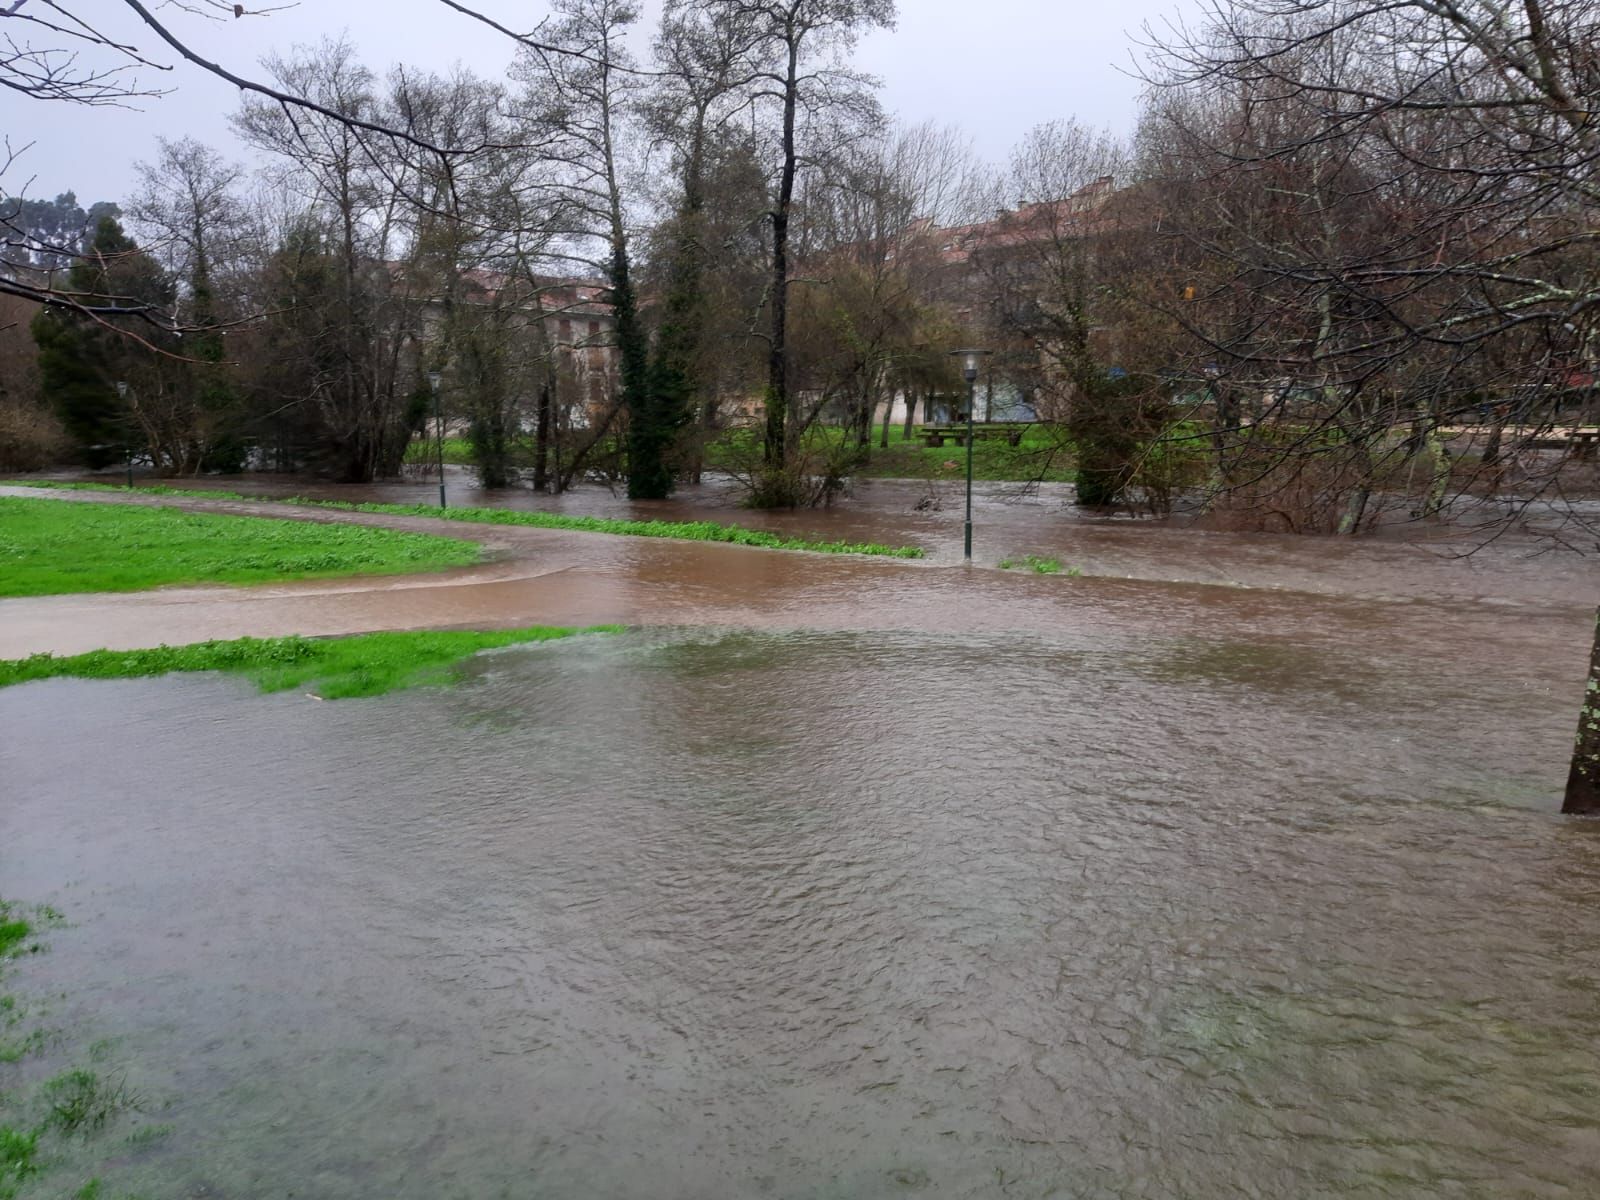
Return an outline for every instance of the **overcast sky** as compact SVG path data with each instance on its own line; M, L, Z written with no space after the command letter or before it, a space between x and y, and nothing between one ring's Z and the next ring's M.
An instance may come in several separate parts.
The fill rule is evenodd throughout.
M974 136L981 154L998 164L1032 125L1064 116L1125 131L1133 122L1139 85L1129 74L1143 22L1160 23L1189 5L1185 0L901 0L898 27L865 39L857 55L858 65L882 78L885 108L912 123L928 119L962 126ZM122 200L130 190L135 160L153 158L156 138L192 135L242 159L246 155L230 132L227 117L239 104L236 89L180 61L172 72L146 72L145 80L173 90L133 111L28 101L8 92L0 100L0 129L15 146L34 144L0 184L1 189L42 197L73 189L84 206L98 199ZM380 70L398 61L440 71L462 62L482 75L498 76L512 56L507 39L432 0L302 0L297 6L265 16L216 23L166 8L163 15L197 50L241 74L259 77L258 61L265 53L346 31L370 66ZM109 31L165 63L173 60L128 10L107 0L88 0L82 11L111 14ZM481 0L478 9L514 28L530 28L548 8L541 0ZM652 25L660 0L644 0L645 25ZM251 0L254 9L283 0Z

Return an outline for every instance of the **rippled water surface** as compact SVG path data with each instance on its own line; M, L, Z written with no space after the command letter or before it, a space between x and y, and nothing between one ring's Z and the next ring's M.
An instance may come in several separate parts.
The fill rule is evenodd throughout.
M170 1136L114 1153L116 1186L161 1197L617 1197L1028 1197L1589 1196L1600 1173L1599 827L1553 816L1568 697L1531 688L1508 704L1506 678L1463 657L1451 667L1368 646L1108 634L1074 635L646 632L497 653L475 660L462 687L343 704L270 696L217 676L106 683L55 680L0 692L0 870L6 894L53 902L72 918L27 974L55 1020L105 1040Z

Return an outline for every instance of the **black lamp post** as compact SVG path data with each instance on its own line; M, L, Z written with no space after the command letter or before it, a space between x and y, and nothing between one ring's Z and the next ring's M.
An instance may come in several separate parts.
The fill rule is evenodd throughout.
M131 419L125 411L123 417L125 432L125 442L124 446L127 487L131 490L133 485L131 433ZM128 382L117 380L114 385L120 401L126 406L129 389Z
M952 356L962 359L963 373L968 387L966 453L966 483L964 549L964 561L970 563L972 559L972 502L975 384L978 375L980 359L993 352L982 349L962 349L951 352Z
M446 509L446 494L444 448L444 428L442 418L440 392L442 376L440 371L436 370L427 373L432 393L436 431L437 459L439 475L439 505L441 509Z

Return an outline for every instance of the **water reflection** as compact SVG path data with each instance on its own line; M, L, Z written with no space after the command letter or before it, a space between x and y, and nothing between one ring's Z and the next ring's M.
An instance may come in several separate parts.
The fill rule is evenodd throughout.
M123 1156L118 1186L176 1195L663 1197L1573 1195L1600 1171L1600 1067L1594 1048L1600 841L1551 815L1565 698L1533 693L1506 707L1497 671L1404 639L1352 643L1336 628L1303 658L1247 638L1069 626L1054 633L644 633L485 655L464 688L339 705L253 695L234 681L49 682L0 693L0 864L8 892L56 902L78 922L36 966L37 987L73 997L56 1016L117 1042L139 1085L171 1105L172 1138Z

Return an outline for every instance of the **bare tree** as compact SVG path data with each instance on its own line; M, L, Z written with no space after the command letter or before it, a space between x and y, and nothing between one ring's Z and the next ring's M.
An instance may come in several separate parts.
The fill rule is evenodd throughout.
M1484 408L1521 409L1533 433L1552 425L1566 402L1587 400L1600 277L1593 209L1599 194L1600 129L1590 117L1600 72L1593 3L1544 0L1238 0L1210 5L1200 25L1159 39L1153 74L1162 116L1185 158L1187 194L1217 196L1202 220L1178 203L1167 210L1194 246L1201 271L1191 312L1172 302L1168 311L1199 338L1218 373L1238 383L1225 408L1254 409L1220 425L1249 425L1258 455L1229 464L1231 488L1280 470L1285 462L1328 464L1345 496L1336 524L1347 533L1362 527L1395 465L1424 454L1429 476L1423 513L1441 507L1437 480L1451 469L1440 447L1440 427L1476 422ZM1600 724L1586 706L1567 795L1567 811L1600 810ZM1497 516L1518 516L1559 495L1553 472L1520 482L1520 495ZM1501 458L1502 416L1492 434L1493 459ZM1600 655L1596 655L1589 698L1600 689ZM1570 522L1576 512L1545 509Z
M445 161L483 151L485 143L434 141L402 121L329 103L281 78L269 83L237 72L196 52L183 32L182 21L229 21L265 17L292 4L230 4L219 0L187 0L186 4L148 3L144 0L13 0L0 11L0 87L36 101L110 107L158 98L171 89L165 81L176 78L174 59L226 81L294 123L295 115L338 123L359 134L394 140ZM161 331L182 332L169 315L126 297L78 297L15 269L4 248L17 240L19 230L0 208L0 294L15 295L91 317L116 318L130 315ZM584 52L511 31L463 2L439 0L452 11L495 28L523 48L553 57L584 57ZM0 178L4 177L20 149L7 143L0 161ZM178 21L163 19L169 9L177 9Z
M383 99L378 82L345 41L326 41L291 58L269 57L267 69L295 94L315 96L319 107L346 117L323 117L320 112L292 116L280 106L247 99L235 122L245 140L277 159L280 180L302 197L310 217L302 224L294 255L303 269L316 262L318 321L300 330L310 337L299 353L316 364L298 401L314 414L327 466L343 479L362 482L397 470L411 431L402 358L404 344L414 337L415 308L392 265L405 234L406 195L400 184L405 160L396 156L389 138L373 138L355 121L381 117Z
M590 436L568 466L568 477L580 470L584 457L610 433L619 414L645 417L649 401L647 335L640 316L634 280L625 179L630 136L638 118L640 82L625 45L626 30L637 21L637 10L625 0L556 0L557 18L547 36L575 53L553 56L541 50L526 50L513 72L528 86L523 103L528 126L545 159L558 167L557 198L570 223L568 230L574 260L588 264L596 262L584 247L597 244L605 249L599 257L613 319L620 378L619 391L593 425Z
M764 471L753 501L770 507L793 504L797 490L787 468L796 433L791 417L787 337L791 278L791 233L797 186L803 165L831 142L837 142L841 126L858 128L877 121L877 109L863 77L847 68L841 57L865 30L892 25L895 13L894 0L697 0L713 24L747 30L750 40L748 79L752 102L770 121L772 154L769 211L771 256L769 270L767 353L768 364L763 445Z
M748 58L755 35L748 21L714 20L703 6L681 0L666 5L653 53L660 72L647 111L651 141L670 155L675 185L658 239L662 244L662 301L645 410L634 414L630 426L630 496L663 499L673 488L671 449L679 431L698 411L703 423L710 414L707 363L708 298L707 275L714 252L708 241L707 195L721 158L738 145L730 139L730 125L747 106Z

